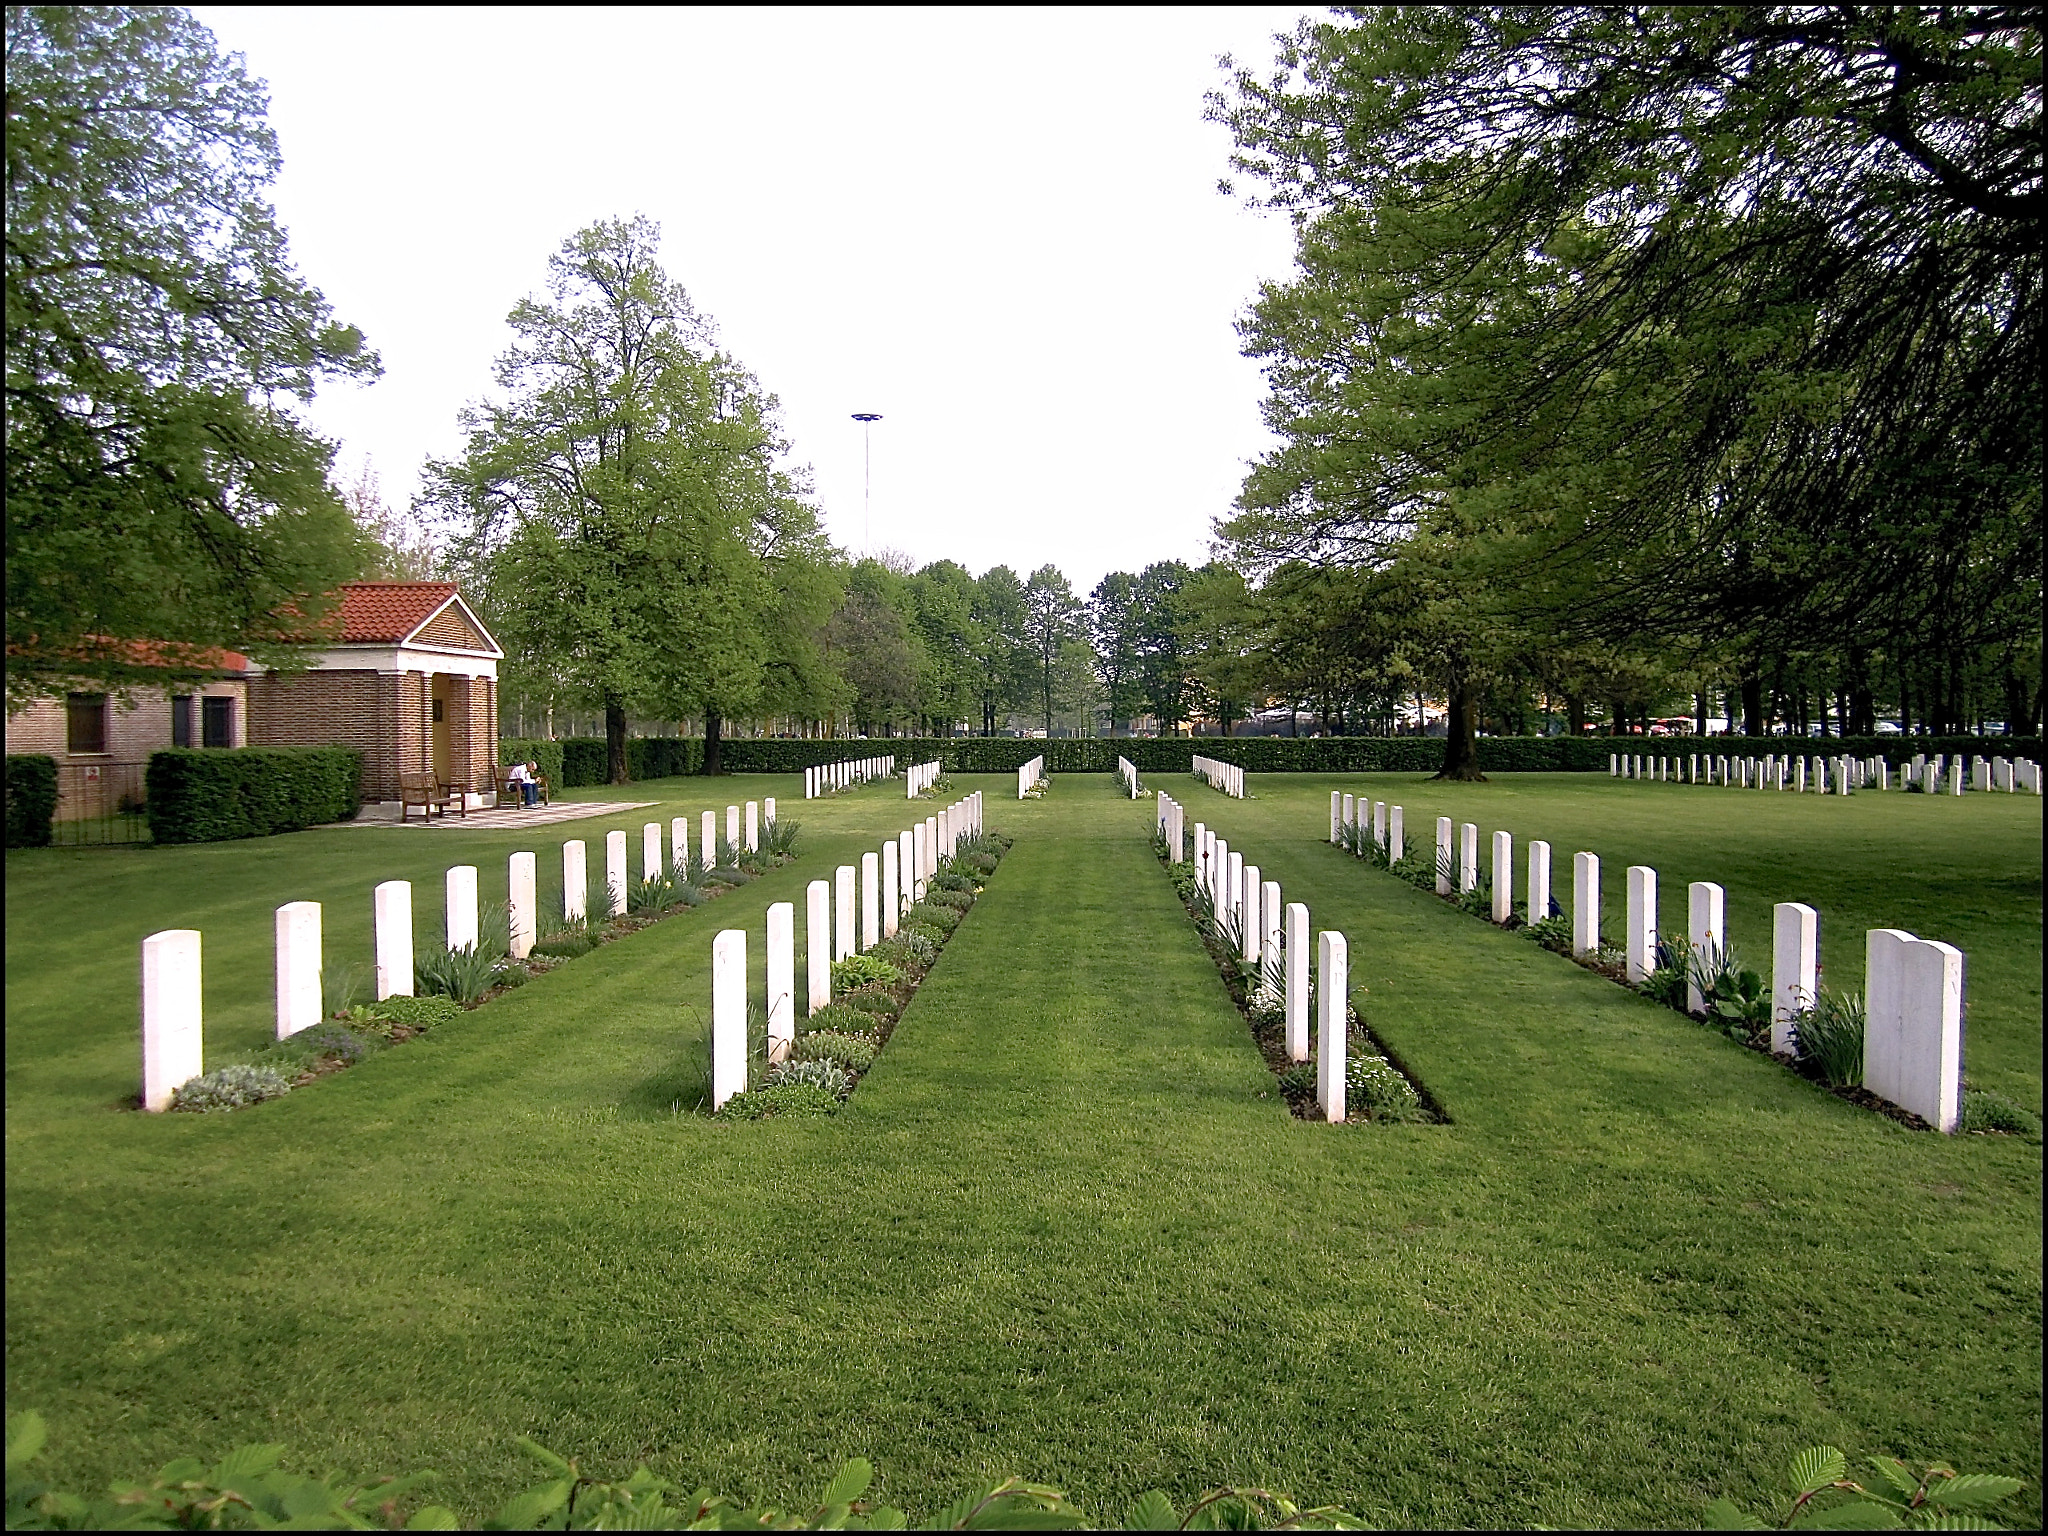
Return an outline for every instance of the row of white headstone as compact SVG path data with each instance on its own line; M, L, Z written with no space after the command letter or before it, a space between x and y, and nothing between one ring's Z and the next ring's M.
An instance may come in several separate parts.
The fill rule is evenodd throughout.
M805 798L809 800L875 780L892 776L896 759L892 755L822 765L805 770Z
M806 1016L814 1015L831 1002L831 965L897 934L903 914L925 897L928 882L965 841L982 831L982 798L978 791L861 856L860 865L838 866L833 883L812 880L806 888ZM729 929L715 935L712 956L712 1098L714 1110L747 1088L747 966L745 929ZM784 1061L794 1044L794 904L778 903L768 907L766 925L766 1020L768 1061Z
M1332 791L1330 810L1330 841L1341 846L1347 845L1347 832L1352 832L1366 820L1369 804L1372 842L1387 852L1389 863L1399 863L1405 855L1404 811L1400 805L1389 806L1385 801L1375 802Z
M1919 939L1901 930L1870 930L1866 945L1864 1087L1951 1134L1960 1121L1964 956L1950 945ZM1788 902L1773 906L1772 1050L1783 1055L1793 1051L1798 1017L1814 1006L1818 988L1818 912L1805 904ZM1658 965L1658 873L1649 866L1631 866L1627 873L1626 976L1631 985L1645 980ZM1479 827L1463 823L1453 847L1453 819L1439 816L1436 823L1437 893L1466 893L1477 886ZM1688 945L1708 962L1728 951L1724 889L1714 882L1692 882L1688 888ZM1572 950L1581 957L1598 951L1601 940L1600 860L1584 850L1574 856ZM1492 835L1491 918L1504 925L1514 912L1513 834L1499 830ZM1551 914L1551 846L1534 840L1527 855L1524 918L1533 924ZM1375 839L1398 861L1402 807L1373 802ZM1338 826L1352 824L1351 796L1332 797L1332 842L1344 842ZM1706 1007L1696 974L1688 974L1687 1007L1696 1013Z
M1286 1048L1290 1061L1300 1062L1308 1058L1310 914L1305 903L1283 903L1279 882L1263 880L1259 865L1248 864L1203 822L1194 823L1192 861L1198 887L1208 893L1217 912L1228 912L1240 939L1240 959L1258 967L1260 976L1276 961L1281 969ZM1317 1103L1330 1123L1346 1119L1346 1046L1348 1019L1348 944L1344 933L1327 929L1316 936L1317 974ZM1157 797L1155 828L1165 839L1171 863L1183 862L1185 819L1183 808L1162 791Z
M142 946L142 1103L147 1111L166 1109L177 1087L203 1073L203 997L200 930L167 930L148 936ZM320 1022L323 1015L323 904L300 900L275 911L276 1038L284 1039ZM373 890L374 995L378 1001L414 991L413 885L409 880L381 881ZM511 958L525 959L536 940L538 927L536 854L518 850L508 858L508 939ZM449 950L473 949L480 934L479 869L458 864L444 874L444 935ZM667 870L689 868L689 817L673 818L665 866L661 824L649 821L642 829L641 879L652 880ZM770 799L726 807L728 863L741 851L758 851L765 830L774 827L776 802ZM575 923L587 917L587 849L583 839L562 844L563 920ZM606 890L609 915L627 912L629 883L627 832L613 829L606 839ZM701 861L714 866L719 854L714 811L702 812Z
M1044 759L1042 754L1021 765L1018 770L1018 800L1026 798L1029 792L1043 777Z
M1610 777L1711 784L1735 787L1848 794L1860 789L1890 790L1893 786L1891 765L1881 754L1868 757L1799 757L1778 753L1755 758L1745 756L1610 754ZM1916 785L1926 794L1962 794L1967 790L2042 793L2039 765L2030 759L1974 756L1965 764L1963 758L1917 754L1899 776L1899 786Z
M1138 772L1134 764L1120 755L1117 760L1116 772L1119 781L1129 798L1136 799L1140 797L1140 784Z
M915 798L931 787L942 774L942 761L935 760L911 766L906 770L907 798Z
M1244 799L1245 791L1244 771L1236 765L1197 755L1192 758L1192 771L1224 795Z

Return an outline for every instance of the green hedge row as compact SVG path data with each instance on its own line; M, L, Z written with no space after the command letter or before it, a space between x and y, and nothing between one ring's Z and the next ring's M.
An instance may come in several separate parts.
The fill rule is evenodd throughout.
M270 835L355 817L360 806L361 758L353 749L338 747L295 748L171 749L152 752L146 771L147 815L154 841L159 844L198 843Z
M539 739L501 738L498 744L498 765L505 766L532 761L536 763L550 786L559 787L564 786L564 743L560 741Z
M58 798L56 765L52 756L37 755L7 755L5 778L6 814L6 847L47 847L52 842L52 824Z
M1044 756L1048 773L1111 773L1119 755L1134 762L1142 774L1188 773L1195 754L1233 763L1252 773L1435 773L1443 764L1444 740L1424 737L1064 738L901 738L863 740L727 739L722 745L724 767L734 773L796 773L813 766L893 754L899 767L938 758L951 773L1011 773L1034 756ZM1606 772L1610 754L1624 752L1685 757L1695 752L1758 757L1779 751L1811 755L1883 755L1896 766L1919 752L2040 757L2040 738L1930 737L1819 738L1631 738L1603 737L1486 737L1476 743L1480 767L1487 772ZM501 741L500 761L538 759L554 784L573 787L605 783L606 748L602 738L573 738L555 742ZM704 743L698 738L628 738L628 767L635 781L702 773Z

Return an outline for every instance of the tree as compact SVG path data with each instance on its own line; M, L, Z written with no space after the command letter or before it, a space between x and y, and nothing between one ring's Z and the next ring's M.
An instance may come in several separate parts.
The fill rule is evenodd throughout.
M508 317L516 340L496 364L495 381L508 398L466 410L467 450L462 460L427 464L427 502L463 531L456 554L483 582L506 644L523 665L551 673L604 708L610 782L625 782L627 711L704 715L707 772L717 772L722 719L757 708L763 697L778 590L770 568L777 557L812 558L816 518L773 462L784 446L774 422L774 401L742 367L714 347L709 326L658 263L659 226L638 217L600 222L570 237L550 260L547 298L522 300Z
M1114 572L1103 577L1089 597L1085 618L1094 652L1094 666L1103 691L1111 731L1128 728L1132 705L1136 702L1142 631L1142 611L1139 604L1138 578L1127 572Z
M1070 640L1076 638L1082 610L1065 575L1049 563L1034 571L1024 587L1025 635L1032 656L1045 730L1050 736L1056 704L1064 695L1062 663Z
M1212 563L1193 575L1181 592L1182 614L1180 642L1190 662L1190 674L1201 709L1230 735L1233 722L1249 713L1255 705L1262 665L1254 652L1258 621L1254 600L1241 574L1228 566Z
M304 664L299 646L363 557L359 537L326 478L333 451L291 412L325 377L375 377L379 365L356 330L336 323L324 298L297 276L264 194L279 164L263 91L190 15L173 9L10 6L7 11L5 288L8 697L11 704L86 676L118 689L161 678L112 640L159 642L156 654L195 660L208 648L236 648L272 665Z
M983 722L983 735L993 735L999 720L1029 703L1036 661L1027 634L1029 614L1024 583L1010 567L998 565L977 578L971 616L974 626L975 694Z
M977 586L968 571L954 561L942 560L928 565L909 579L906 592L913 624L922 643L924 668L921 680L919 705L929 734L951 735L958 720L980 711L977 686L979 668L975 654L978 637L974 614Z
M1162 734L1171 734L1185 717L1191 682L1181 636L1187 620L1183 592L1194 573L1181 561L1168 561L1150 564L1139 574L1133 600L1137 609L1136 632L1139 694L1154 717Z
M850 572L845 599L826 627L825 650L850 689L857 728L864 735L883 734L875 727L892 724L915 708L918 696L921 650L900 607L902 579L873 559L859 561Z
M1408 539L1448 539L1496 581L1490 609L1553 643L1621 643L1660 630L1731 648L1747 721L1758 722L1770 658L1820 648L1838 654L1854 693L1874 653L1941 620L1974 629L1986 579L2038 590L2041 213L2038 34L2018 9L1845 7L1389 8L1300 26L1269 81L1238 75L1234 101L1213 108L1238 131L1241 167L1297 218L1301 276L1263 290L1245 335L1275 381L1268 417L1288 442L1254 469L1228 532L1232 554L1258 571L1287 558L1382 564Z
M433 579L439 562L430 535L415 519L392 510L383 499L380 478L372 462L366 456L355 477L342 488L341 497L352 519L366 541L364 564L355 573L360 579L421 581Z

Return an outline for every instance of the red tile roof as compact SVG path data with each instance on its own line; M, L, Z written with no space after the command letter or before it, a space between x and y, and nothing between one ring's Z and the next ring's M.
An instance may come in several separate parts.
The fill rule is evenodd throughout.
M451 582L380 581L344 583L341 589L342 644L394 644L401 642L458 592L456 584Z
M246 672L249 664L244 654L213 647L148 640L86 635L77 646L53 656L36 656L37 664L48 665L70 659L92 663L111 661L141 668L151 668L180 673ZM36 654L33 636L27 644L9 643L6 649L8 657L28 657Z

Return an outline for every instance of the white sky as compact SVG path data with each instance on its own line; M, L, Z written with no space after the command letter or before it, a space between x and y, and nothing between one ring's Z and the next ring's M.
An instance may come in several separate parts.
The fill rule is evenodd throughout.
M1299 9L1053 10L314 10L196 6L195 14L268 85L285 165L274 194L300 270L382 353L386 375L374 385L332 384L313 406L314 425L342 442L341 477L371 456L394 507L411 499L422 457L455 451L457 410L486 391L512 303L542 286L546 257L574 230L601 217L646 213L663 226L663 258L732 351L781 401L794 464L811 466L829 534L842 545L1028 571L1050 559L1085 593L1105 573L1162 558L1206 559L1212 519L1227 512L1248 462L1267 447L1257 366L1238 355L1233 323L1264 278L1285 275L1292 256L1288 225L1217 192L1230 147L1227 131L1201 119L1222 52L1263 71ZM864 537L859 409L884 413L874 430L872 528Z

